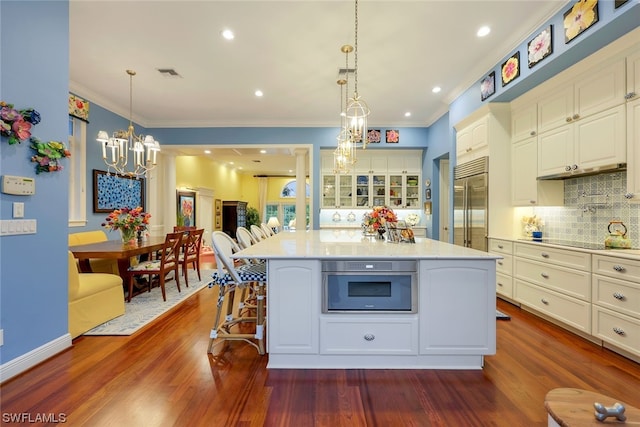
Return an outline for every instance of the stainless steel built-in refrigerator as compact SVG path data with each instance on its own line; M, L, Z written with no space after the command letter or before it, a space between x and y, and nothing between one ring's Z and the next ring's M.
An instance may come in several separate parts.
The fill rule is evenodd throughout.
M483 157L454 167L454 244L484 251L488 251L488 157Z

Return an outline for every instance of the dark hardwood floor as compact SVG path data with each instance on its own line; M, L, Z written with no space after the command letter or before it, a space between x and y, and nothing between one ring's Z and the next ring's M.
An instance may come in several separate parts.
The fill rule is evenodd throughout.
M0 388L2 423L7 424L13 414L28 413L32 418L61 414L71 426L425 426L547 426L544 398L549 390L560 387L582 388L609 395L640 408L640 365L573 335L499 299L498 308L513 317L511 321L497 321L497 355L485 357L485 368L479 371L425 370L266 370L267 356L259 356L254 348L238 341L217 347L221 354L214 356L206 354L209 333L213 320L217 290L206 288L152 324L130 337L78 337L71 348L25 373L2 384Z

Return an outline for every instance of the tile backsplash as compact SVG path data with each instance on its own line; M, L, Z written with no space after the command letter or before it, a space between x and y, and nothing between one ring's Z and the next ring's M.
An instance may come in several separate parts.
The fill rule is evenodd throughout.
M532 213L543 219L544 223L542 230L545 238L569 240L593 243L603 243L608 233L607 229L610 221L615 220L623 221L627 229L627 235L631 240L634 248L640 248L640 203L636 202L631 203L625 198L626 188L626 172L616 172L611 173L568 179L564 181L564 207L534 207Z

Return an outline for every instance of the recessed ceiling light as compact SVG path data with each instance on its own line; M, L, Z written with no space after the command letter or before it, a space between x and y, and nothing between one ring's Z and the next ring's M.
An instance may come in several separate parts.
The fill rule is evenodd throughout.
M209 150L204 150L204 153L207 154L211 154L211 151Z
M441 91L441 87L437 86L436 86L432 88L432 92L435 93L439 93Z
M232 30L226 29L222 31L221 34L226 40L232 40L236 37L235 36Z
M411 112L405 112L404 116L406 117L410 117L411 116Z
M491 30L489 26L483 26L478 29L477 34L478 37L483 37L489 34Z
M266 154L267 151L265 149L261 149L260 152L262 154Z
M234 165L234 162L232 161L229 162L230 165Z
M256 97L261 97L263 96L263 92L260 90L256 90L254 93Z

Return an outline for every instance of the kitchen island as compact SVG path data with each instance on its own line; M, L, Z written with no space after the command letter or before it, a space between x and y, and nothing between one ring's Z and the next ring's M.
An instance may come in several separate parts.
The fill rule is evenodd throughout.
M267 263L267 347L269 368L373 368L396 369L482 369L484 355L495 354L496 341L495 310L495 280L497 255L419 237L415 244L387 242L354 230L301 230L280 233L235 254L235 258L265 259ZM412 306L409 310L328 310L328 299L326 264L339 262L361 266L365 268L395 264L416 265L413 275ZM391 277L382 272L369 272L372 282L378 276Z

